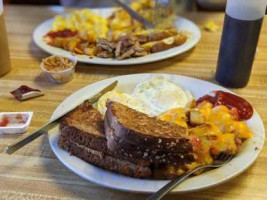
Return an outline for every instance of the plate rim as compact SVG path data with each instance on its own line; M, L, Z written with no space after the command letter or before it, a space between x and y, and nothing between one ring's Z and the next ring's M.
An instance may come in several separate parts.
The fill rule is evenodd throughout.
M139 74L134 74L118 76L98 81L81 88L70 95L63 100L54 111L51 117L52 120L58 111L71 96L75 96L79 91L84 90L91 87L95 87L99 84L104 86L102 82L108 82L110 83L118 78L125 78L128 76L145 76L143 75L152 76L172 76L177 78L181 77L199 81L221 88L227 91L233 92L228 89L213 83L203 80L191 77L179 75L162 73L141 73ZM256 110L254 109L256 115L255 116L259 118L260 121L256 122L261 126L260 128L263 132L262 138L263 140L260 147L252 161L246 162L248 163L245 168L240 169L234 173L215 183L207 186L190 189L181 191L177 190L172 191L172 193L183 193L197 191L205 189L219 185L241 174L254 164L254 163L259 156L262 150L264 145L265 135L265 130L264 125L262 119ZM53 135L49 133L48 137L50 146L56 156L62 163L65 166L73 172L84 179L105 187L117 190L123 191L143 193L151 193L155 190L143 190L133 189L133 190L122 188L118 186L113 186L109 184L103 183L103 182L91 179L89 180L84 174L79 172L72 167L65 163L63 158L61 158L59 154L53 145ZM119 176L123 176L118 174L102 169L91 164L87 163L92 166L105 171L106 172L112 173ZM169 181L163 180L149 180L152 181L167 182ZM58 132L56 137L60 136ZM86 162L78 158L80 160L86 163ZM147 180L145 179L139 179L142 180Z
M96 58L90 59L89 56L83 55L74 55L77 61L84 63L100 65L118 66L119 65L136 65L156 62L174 57L182 54L188 51L198 44L197 43L201 40L202 34L200 28L191 20L187 18L177 15L175 21L182 20L194 27L195 31L191 39L180 46L172 48L162 52L154 53L155 58L151 58L147 56L141 57L122 60L121 61L109 59ZM72 53L63 49L47 45L46 43L42 41L41 36L37 33L42 30L42 28L45 24L49 24L53 21L54 17L41 22L34 30L32 38L35 44L41 49L47 53L52 55L54 54L63 56L72 55ZM114 8L94 8L90 10L102 12L100 10L111 12ZM179 48L183 48L182 50ZM171 51L168 53L166 52Z

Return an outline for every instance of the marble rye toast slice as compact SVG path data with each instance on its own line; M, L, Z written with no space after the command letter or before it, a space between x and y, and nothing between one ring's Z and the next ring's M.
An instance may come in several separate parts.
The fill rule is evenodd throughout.
M118 155L114 152L110 151L107 146L107 140L106 140L103 128L103 117L98 110L92 107L90 103L85 102L77 108L61 121L60 126L60 130L61 132L58 143L60 147L67 151L71 154L76 156L92 164L105 169L118 173L129 176L140 178L149 178L152 176L152 172L148 165L150 164L148 161L144 162L129 158L122 155Z
M148 160L154 164L168 164L179 165L193 162L194 160L192 145L187 135L187 129L178 125L166 122L139 112L117 102L108 101L107 104L107 111L105 117L105 121L104 125L105 129L106 137L108 141L108 148L117 153L124 154L136 159L144 160Z

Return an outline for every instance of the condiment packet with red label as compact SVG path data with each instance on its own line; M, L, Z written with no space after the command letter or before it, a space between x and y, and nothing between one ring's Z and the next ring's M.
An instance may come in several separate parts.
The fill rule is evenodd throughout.
M21 101L32 98L40 96L42 96L45 94L38 89L34 89L29 87L25 85L23 85L13 91L9 92L18 100Z

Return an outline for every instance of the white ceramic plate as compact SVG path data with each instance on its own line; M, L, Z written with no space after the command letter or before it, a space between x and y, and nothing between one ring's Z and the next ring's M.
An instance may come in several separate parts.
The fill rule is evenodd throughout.
M88 63L106 65L133 65L153 62L166 59L180 54L187 51L193 47L197 44L201 37L201 33L198 27L194 23L187 19L181 17L177 17L175 24L179 30L189 32L189 37L187 41L183 45L164 51L157 53L151 54L147 56L122 60L112 59L107 59L99 58L95 57L91 59L85 55L76 55L78 61ZM45 43L43 36L51 30L53 19L51 19L44 22L38 26L35 30L33 34L33 39L37 46L38 46L42 49L48 53L57 55L66 56L72 53L59 48L53 47ZM102 16L107 17L112 13L112 9L93 9L94 12Z
M228 164L220 168L212 170L197 176L190 178L173 190L173 192L185 192L199 190L220 184L236 176L244 171L253 164L263 147L265 137L265 133L263 123L257 112L255 110L253 117L247 121L248 126L254 133L253 137L244 143L241 150L235 158ZM132 178L121 175L104 170L87 163L74 156L70 156L67 152L58 147L57 143L59 135L58 129L55 129L49 133L49 140L52 150L61 162L72 171L85 179L106 187L121 190L135 192L144 192L142 193L155 192L168 182L167 181L157 180L148 180ZM135 86L139 83L147 80L156 75L160 75L164 76L173 82L192 92L195 97L197 98L206 94L214 90L220 90L229 91L229 90L211 83L193 78L176 75L160 74L137 74L133 75L129 75L116 77L97 82L87 86L74 93L63 101L58 107L52 115L52 119L64 112L67 108L71 107L77 103L82 101L93 95L115 80L119 81L117 88L128 93L131 93Z

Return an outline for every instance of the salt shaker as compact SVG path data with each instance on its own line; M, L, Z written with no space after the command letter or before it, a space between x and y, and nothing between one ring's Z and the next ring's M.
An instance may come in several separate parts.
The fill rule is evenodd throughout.
M7 35L5 27L3 12L3 0L0 0L0 77L7 73L11 70L10 60L9 53L8 43L7 39Z
M226 11L223 30L219 54L216 73L215 77L218 82L223 85L227 87L240 88L246 86L249 80L253 63L258 41L262 24L265 13L267 2L267 0L228 0L227 2Z

